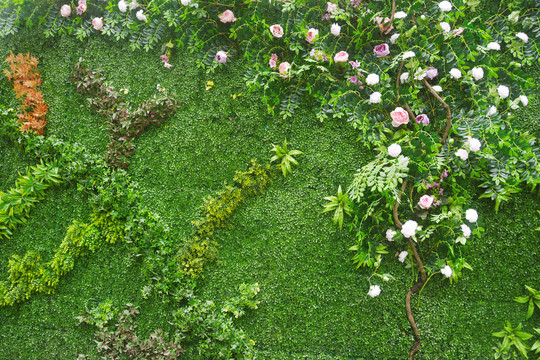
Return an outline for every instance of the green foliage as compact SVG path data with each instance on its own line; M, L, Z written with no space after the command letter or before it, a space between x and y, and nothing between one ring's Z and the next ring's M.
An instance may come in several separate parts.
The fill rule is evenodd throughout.
M204 358L227 359L251 359L254 355L254 341L248 338L244 332L236 328L227 313L231 313L237 318L244 314L243 308L257 309L257 301L253 300L259 289L258 284L249 285L244 284L240 285L241 296L228 300L221 312L213 301L203 301L199 299L192 299L187 306L173 313L174 317L174 325L178 327L176 334L177 338L184 339L189 342L196 342L198 355Z
M61 183L61 178L59 174L59 168L54 164L42 163L29 168L26 176L21 176L15 183L15 187L6 193L0 191L0 237L9 238L12 230L19 224L26 222L29 216L30 210L35 204L44 198L45 190L54 185Z
M270 160L272 162L280 160L282 161L276 166L282 173L285 178L288 173L292 173L292 165L290 164L298 165L298 163L293 157L293 155L299 155L304 153L298 150L287 150L287 143L285 139L282 147L275 145L271 145L274 147L270 150L276 153Z
M502 343L500 343L497 352L500 354L508 354L512 347L515 347L522 356L528 359L527 353L531 348L524 342L530 339L533 335L521 331L521 322L516 328L512 328L512 327L509 321L505 327L504 325L504 329L505 330L491 334L496 337L503 338ZM497 354L495 358L498 358Z
M236 171L234 179L236 183L235 186L228 186L222 191L218 192L216 197L210 196L204 200L202 207L205 216L200 220L194 222L196 228L193 236L184 240L184 244L179 253L179 260L183 268L185 273L195 277L202 275L204 264L214 260L217 253L217 242L211 238L215 230L223 226L233 213L248 197L260 194L262 193L271 180L270 166L262 166L252 159L250 167L247 171Z
M113 309L113 303L110 299L105 301L101 302L94 307L89 310L85 305L85 313L75 317L75 319L79 321L79 324L86 323L84 324L94 325L101 329L114 317L115 313Z
M536 304L536 307L540 308L540 291L534 289L528 286L525 286L529 293L528 295L514 298L514 302L515 301L519 303L528 303L528 309L526 319L529 319L533 314L535 306Z

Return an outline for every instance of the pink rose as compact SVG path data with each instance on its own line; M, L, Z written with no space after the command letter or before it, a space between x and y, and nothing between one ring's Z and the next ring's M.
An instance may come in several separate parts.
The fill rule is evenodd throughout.
M318 38L319 32L317 29L311 28L308 31L306 38L306 42L307 41L311 44Z
M168 63L169 61L169 59L167 55L165 54L164 54L160 56L160 58L163 62Z
M461 27L453 30L453 34L454 36L458 36L462 35L462 34L464 30L464 29L465 28Z
M275 68L277 64L276 60L272 59L269 60L269 65L271 68Z
M283 29L279 24L275 24L275 25L270 26L270 31L274 37L280 38L282 37L284 33Z
M220 63L225 64L227 61L228 56L227 56L226 52L222 50L217 52L215 57L216 61Z
M86 0L79 0L77 8L77 13L78 15L82 15L87 9L87 7Z
M392 126L397 127L398 127L403 124L408 124L409 122L409 115L407 111L400 107L396 107L396 109L390 113L390 115L392 119Z
M279 73L283 75L279 75L283 78L288 78L289 76L288 72L291 66L288 62L282 62L279 66Z
M60 10L61 16L65 17L69 17L71 14L71 6L66 4L67 5L63 5Z
M103 23L102 18L99 18L97 17L92 20L92 24L95 30L100 31L103 29Z
M378 24L381 32L388 34L393 28L392 24L390 22L390 18L387 17L383 19L383 18L378 16L373 18L373 21Z
M226 11L222 13L219 17L221 22L224 23L234 22L237 20L234 15L234 13L230 10L226 10Z
M335 55L334 58L334 62L339 63L344 63L348 61L348 57L349 57L348 53L344 51L341 51Z
M419 206L423 209L429 209L433 203L434 199L433 196L427 195L423 195L420 199L418 203Z
M379 58L385 57L386 56L390 54L389 48L388 44L384 43L374 47L374 54Z

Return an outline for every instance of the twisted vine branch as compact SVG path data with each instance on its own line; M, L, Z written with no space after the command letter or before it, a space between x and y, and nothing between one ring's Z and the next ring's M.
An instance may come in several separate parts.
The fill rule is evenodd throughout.
M424 84L435 98L439 101L446 110L447 114L447 122L445 132L441 141L441 145L445 145L447 138L448 138L451 127L451 120L452 120L450 107L449 106L438 94L424 77L423 82Z
M420 348L421 344L421 340L418 327L412 314L411 303L411 296L422 288L427 280L426 272L413 240L409 236L408 242L414 257L417 263L418 270L421 278L413 285L407 293L405 302L407 318L413 330L415 342L411 348L409 356L409 360L413 360L414 356ZM393 209L393 219L395 224L398 229L402 230L402 225L398 215L398 210L402 195L407 185L407 181L404 181L401 188L398 199L395 203Z

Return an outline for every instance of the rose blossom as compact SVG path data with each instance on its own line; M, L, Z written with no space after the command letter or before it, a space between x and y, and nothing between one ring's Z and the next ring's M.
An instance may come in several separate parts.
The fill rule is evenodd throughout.
M456 79L460 79L462 76L462 74L460 70L456 68L452 68L449 73L452 77L452 78Z
M380 103L381 101L381 93L379 92L375 92L370 95L370 103L375 104Z
M479 151L481 147L481 142L477 139L470 137L467 143L470 150L470 151L475 152Z
M388 241L394 241L393 238L396 234L396 232L390 229L387 229L387 230L385 235Z
M82 15L87 9L87 7L86 0L79 0L77 8L77 13L78 15Z
M130 6L131 10L132 10L136 9L139 5L137 1L136 0L132 0L130 4Z
M483 78L484 74L484 72L482 68L480 67L474 67L473 69L472 67L471 73L475 80L479 80Z
M172 66L170 63L166 62L164 64L165 69L166 68L171 68Z
M227 60L228 57L226 52L222 50L221 50L216 53L215 58L217 62L224 64L228 61Z
M310 28L307 33L306 40L308 42L311 44L313 44L316 39L317 39L319 34L319 30L318 29Z
M398 260L402 263L404 262L408 255L408 252L407 251L403 251L399 253L399 255Z
M426 76L426 70L425 70L420 67L419 67L415 73L414 75L414 79L417 80L423 80Z
M277 65L278 56L276 54L272 53L271 56L269 63L269 65L271 68L275 68Z
M444 32L445 33L447 33L451 31L451 29L450 25L446 22L440 22L440 26Z
M95 30L99 31L102 30L103 26L103 23L102 18L99 18L97 17L92 20L92 24Z
M288 78L289 76L287 73L289 70L291 66L288 62L282 62L279 66L279 73L283 75L279 75L283 78Z
M146 22L147 20L147 19L143 12L144 10L140 9L142 10L137 11L136 16L138 20Z
M71 6L66 4L62 6L60 10L61 16L65 17L69 17L71 14Z
M396 12L394 16L395 19L399 19L406 18L408 14L403 11L398 11L400 12Z
M384 43L374 47L374 54L379 58L385 57L386 56L390 54L389 48L388 44Z
M499 96L504 99L505 97L506 99L509 95L509 91L510 91L508 87L504 85L499 85L497 89Z
M462 27L458 28L453 30L453 36L458 36L462 35L462 34L464 30L464 28Z
M280 38L283 36L284 32L282 27L278 24L273 24L275 25L270 26L270 31L274 37Z
M169 59L167 55L165 54L164 54L160 56L160 59L164 62L169 62Z
M341 27L339 24L335 23L331 25L331 31L332 35L336 36L336 37L340 35Z
M430 208L433 203L434 199L434 197L429 195L423 195L420 199L418 203L418 204L421 208L425 210Z
M460 150L456 151L455 155L460 158L460 159L464 161L468 159L468 152L464 149L458 149Z
M433 86L432 85L433 90L437 92L438 94L438 92L442 92L443 90L441 86L437 85Z
M440 10L446 12L451 11L452 7L452 4L448 1L442 1L439 5Z
M497 113L497 108L494 106L492 106L487 113L486 116L490 117L491 116Z
M118 4L118 7L121 12L126 12L127 10L127 4L124 0L120 0Z
M517 37L521 39L524 43L527 43L529 39L528 35L522 32L520 32L516 34Z
M529 101L528 100L527 96L523 95L520 95L519 98L523 105L526 106L527 106Z
M181 0L182 5L187 6L191 3L191 0Z
M403 60L410 58L415 57L415 53L412 51L408 51L404 53L403 54Z
M400 107L396 107L396 109L390 113L390 115L392 119L392 126L397 127L398 127L403 124L408 124L409 122L409 114L404 109Z
M373 298L374 297L378 296L381 292L381 290L379 286L377 285L372 285L369 290L368 295Z
M327 10L326 10L329 14L333 14L337 9L337 4L331 2L327 2Z
M335 55L334 58L334 62L339 63L344 63L348 61L348 57L349 57L348 53L344 51L341 51Z
M369 85L374 85L379 83L379 76L376 74L369 74L366 78L366 84Z
M478 219L478 214L476 210L472 209L468 209L465 214L466 219L470 222L473 223L475 223Z
M382 17L377 16L372 19L372 20L378 24L381 32L388 33L393 29L393 25L390 22L390 18L387 17L383 19Z
M496 42L491 42L487 45L487 49L492 50L498 50L496 51L500 50L500 45Z
M394 34L390 37L390 41L393 45L394 44L396 40L400 37L400 34L398 33Z
M408 80L409 76L409 72L405 72L401 74L400 78L400 82L403 83L407 80Z
M227 23L234 22L237 20L234 15L234 14L231 10L227 10L220 15L219 14L219 18L222 23Z
M470 237L471 233L471 229L466 225L464 224L461 225L461 229L463 233L463 234L466 238Z
M395 143L388 147L388 154L392 157L396 158L397 157L401 154L402 149L400 145Z
M415 120L419 124L421 123L426 126L429 125L430 119L429 121L429 117L425 114L421 114L417 116Z
M402 226L401 233L407 238L409 238L415 235L416 231L416 230L418 226L417 222L416 222L412 220L407 220Z
M443 269L439 270L442 272L440 273L444 275L448 278L450 278L452 274L453 271L452 270L447 264Z
M433 67L430 67L426 69L426 77L431 80L436 77L438 76L438 71L437 69Z

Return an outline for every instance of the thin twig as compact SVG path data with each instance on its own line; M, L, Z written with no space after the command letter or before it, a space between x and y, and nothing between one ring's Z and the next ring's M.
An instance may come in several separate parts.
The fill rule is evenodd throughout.
M452 123L452 119L450 107L437 93L425 78L424 77L423 82L424 84L435 98L439 101L446 110L447 112L447 120L446 129L441 141L441 145L445 145L447 138L448 138Z
M394 0L392 0L392 7L391 18L390 18L388 30L385 31L385 34L388 34L393 28L393 21L395 17L396 3L396 1Z
M397 97L396 101L399 103L400 94L399 92L400 78L402 70L405 60L402 60L402 61L399 68L396 80L396 89ZM403 103L403 106L408 113L411 119L412 117L413 121L415 119L415 115L414 114L410 108L407 103Z

